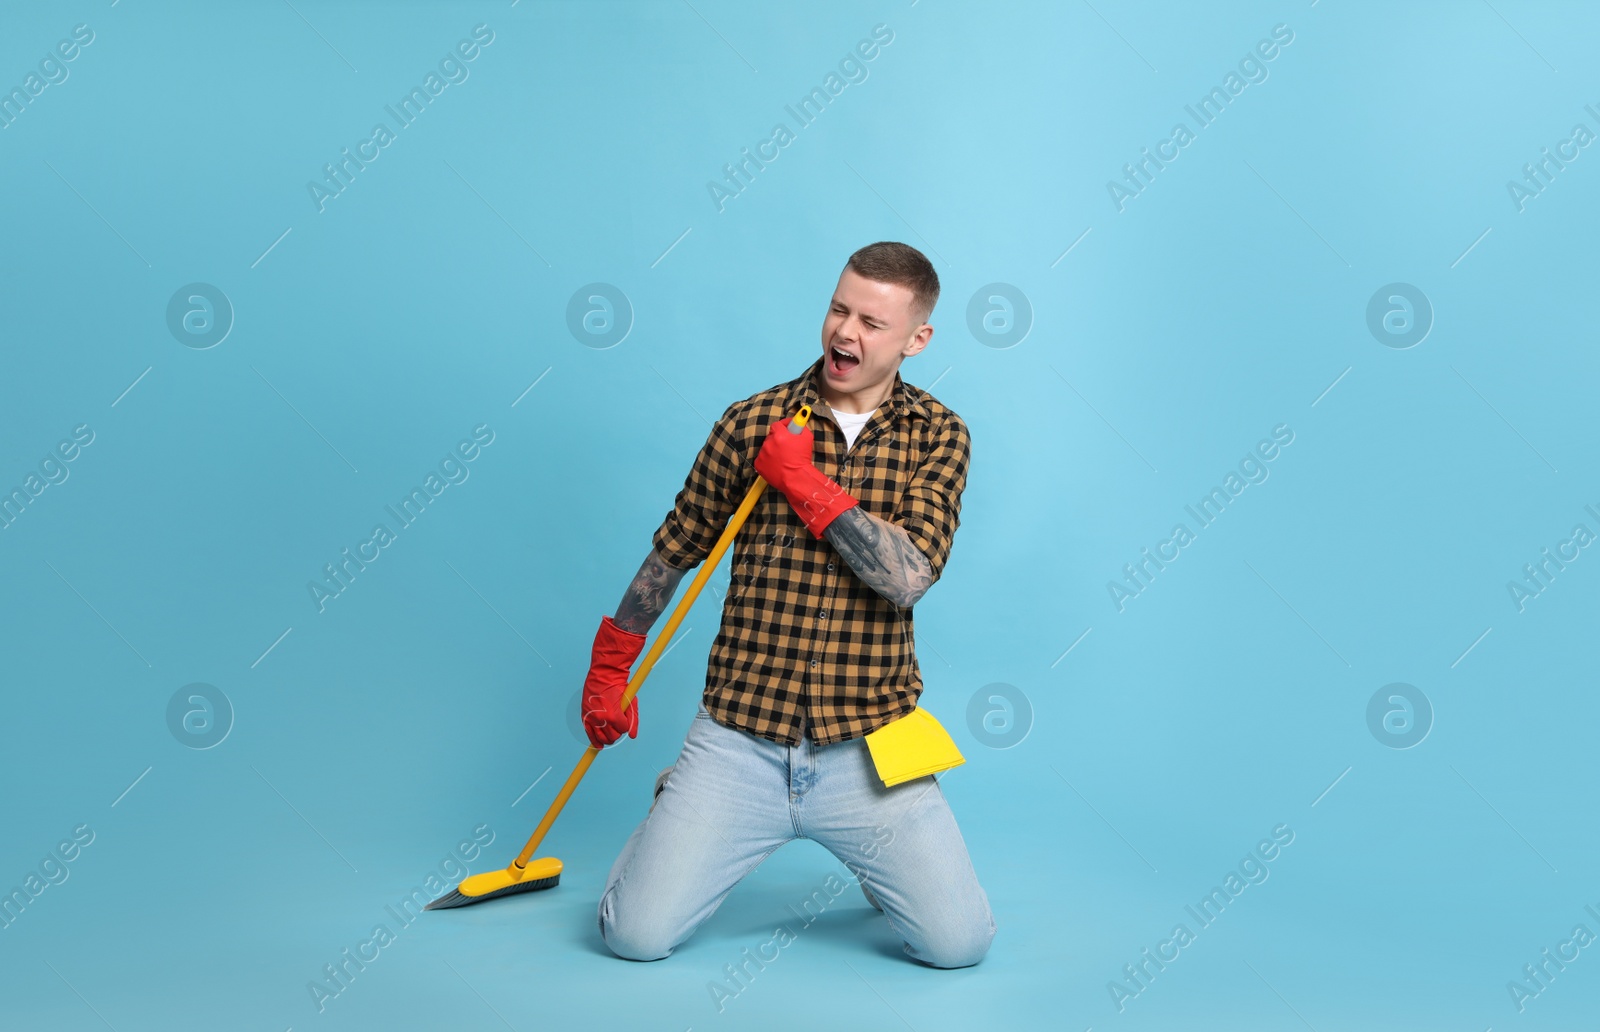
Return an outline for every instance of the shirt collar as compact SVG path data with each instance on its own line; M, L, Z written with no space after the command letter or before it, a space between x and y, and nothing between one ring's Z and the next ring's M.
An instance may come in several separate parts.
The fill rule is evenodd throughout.
M818 357L809 368L791 383L788 398L788 413L790 417L801 404L808 404L816 411L831 412L831 406L826 406L820 395L818 384L822 375L822 367L825 357ZM921 399L920 392L913 393L911 386L906 384L897 369L893 387L880 408L887 408L891 421L902 415L919 415L925 419L930 418L930 414Z

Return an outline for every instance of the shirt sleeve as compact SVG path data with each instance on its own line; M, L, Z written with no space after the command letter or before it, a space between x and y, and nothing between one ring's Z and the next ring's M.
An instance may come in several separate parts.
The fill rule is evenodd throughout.
M752 459L747 463L739 438L739 402L728 408L714 425L708 438L698 454L672 508L652 537L653 548L670 567L687 571L706 559L756 477Z
M970 455L970 437L964 421L951 411L933 433L932 445L920 466L914 473L892 521L907 531L912 541L929 559L935 581L939 578L947 561L959 520L962 494L966 485Z

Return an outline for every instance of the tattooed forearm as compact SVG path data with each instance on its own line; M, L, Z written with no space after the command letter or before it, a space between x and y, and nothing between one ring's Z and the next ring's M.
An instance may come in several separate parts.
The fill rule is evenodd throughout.
M647 633L658 617L666 608L686 571L675 569L664 562L653 548L629 586L613 619L618 626L627 631L642 634Z
M884 597L902 607L912 607L932 585L934 578L930 562L904 529L866 512L859 506L853 506L832 521L824 531L824 536L865 583Z

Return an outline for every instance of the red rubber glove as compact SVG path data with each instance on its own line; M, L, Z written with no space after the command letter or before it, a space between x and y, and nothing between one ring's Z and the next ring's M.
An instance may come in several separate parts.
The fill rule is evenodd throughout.
M846 492L839 484L816 467L813 460L814 435L808 425L797 433L791 432L790 419L786 418L772 424L755 462L756 471L772 486L783 492L802 520L815 537L820 539L826 526L844 511L859 504L858 500Z
M592 648L591 664L582 692L582 721L591 743L598 749L618 741L625 731L630 738L636 738L638 729L638 700L636 695L629 703L625 713L620 705L628 684L632 665L639 655L645 641L645 635L627 631L616 624L610 615L602 617Z

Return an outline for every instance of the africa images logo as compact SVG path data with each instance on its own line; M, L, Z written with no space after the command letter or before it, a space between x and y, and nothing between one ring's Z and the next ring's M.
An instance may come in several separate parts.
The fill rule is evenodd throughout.
M495 39L495 31L484 22L472 28L472 40L463 38L438 61L437 72L430 70L421 82L383 110L394 120L396 129L381 121L375 123L369 136L357 141L354 155L348 147L341 149L342 160L323 165L324 182L308 181L307 188L310 198L320 214L325 211L328 201L341 195L353 184L356 174L378 159L386 148L399 138L397 129L409 128L448 87L464 83L470 75L469 67Z

